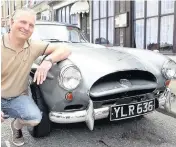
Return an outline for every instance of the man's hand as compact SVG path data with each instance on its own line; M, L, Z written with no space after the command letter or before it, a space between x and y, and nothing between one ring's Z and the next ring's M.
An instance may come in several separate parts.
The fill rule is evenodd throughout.
M47 76L47 74L49 70L52 66L52 63L50 61L46 61L44 60L37 69L34 76L34 80L32 81L36 82L37 80L37 85L44 83L43 82L43 80L44 82Z
M1 110L1 122L4 122L4 117L3 119L4 115L4 114Z

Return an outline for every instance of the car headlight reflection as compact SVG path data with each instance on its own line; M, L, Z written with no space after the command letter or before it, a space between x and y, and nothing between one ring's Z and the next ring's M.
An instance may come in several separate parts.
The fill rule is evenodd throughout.
M172 60L168 60L170 61L165 62L162 69L162 72L166 79L171 79L176 78L176 63Z
M81 82L82 78L81 74L80 72L76 66L68 66L70 67L63 68L61 71L60 76L58 80L59 80L60 86L61 86L65 89L68 90L72 90L77 88Z

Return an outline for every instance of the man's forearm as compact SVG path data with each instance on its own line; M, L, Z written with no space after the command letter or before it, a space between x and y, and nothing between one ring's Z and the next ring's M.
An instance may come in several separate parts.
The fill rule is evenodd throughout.
M49 57L52 61L54 63L58 62L67 58L71 53L71 51L66 47L61 46L60 48L56 48L52 53L47 56L48 59Z

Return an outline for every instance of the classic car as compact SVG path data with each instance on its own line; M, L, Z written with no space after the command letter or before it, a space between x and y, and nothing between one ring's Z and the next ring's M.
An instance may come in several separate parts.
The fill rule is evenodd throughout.
M48 73L47 78L42 85L38 85L32 81L36 68L43 61L44 56L38 58L33 65L31 69L29 82L34 100L40 109L43 117L39 125L34 127L28 127L30 134L34 137L39 137L46 136L50 133L52 128L51 124L56 123L60 124L65 123L72 123L85 122L90 130L94 130L94 122L97 120L106 118L110 121L116 121L124 119L139 117L139 118L160 108L170 112L172 111L172 104L174 103L175 96L170 96L171 92L168 86L170 80L176 78L176 63L169 58L159 53L147 50L141 49L121 47L106 47L101 45L89 43L78 27L69 24L65 24L54 22L37 22L35 28L34 33L31 38L38 39L50 42L54 44L58 44L67 45L71 50L72 54L66 59L54 64Z

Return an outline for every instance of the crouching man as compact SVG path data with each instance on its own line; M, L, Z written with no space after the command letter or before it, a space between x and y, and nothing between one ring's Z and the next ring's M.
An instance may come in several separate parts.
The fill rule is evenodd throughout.
M32 10L27 8L23 8L16 11L13 15L11 22L11 27L9 33L5 34L1 37L1 57L2 59L1 64L2 68L1 77L1 121L3 121L4 113L15 119L11 123L12 137L12 141L16 146L20 146L24 144L24 140L23 136L22 131L23 126L35 126L39 124L42 118L41 112L33 100L31 94L30 90L28 86L28 79L33 62L41 55L49 55L43 61L37 69L34 78L34 82L41 85L46 78L47 74L51 67L53 63L66 59L71 53L66 47L58 46L54 46L43 41L37 41L29 39L33 32L35 26L36 16L35 12Z

